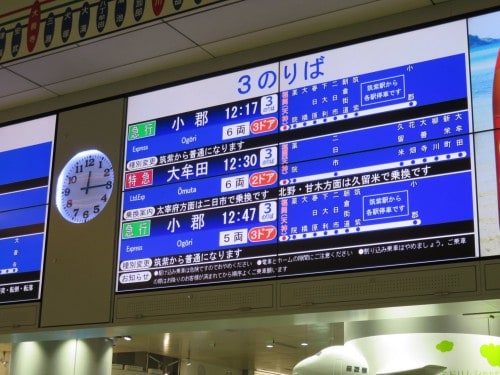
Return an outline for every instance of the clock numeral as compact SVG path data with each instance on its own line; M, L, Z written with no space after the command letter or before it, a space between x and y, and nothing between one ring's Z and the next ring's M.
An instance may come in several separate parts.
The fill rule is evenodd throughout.
M112 181L108 181L106 184L106 189L111 189L112 187Z
M100 211L100 207L99 205L95 205L93 209L94 214L98 214Z
M66 206L67 208L71 208L72 206L72 201L70 198L68 201L67 199Z
M76 172L74 173L82 173L83 171L83 166L78 164L75 167Z
M64 190L64 194L65 196L69 196L71 191L69 188L67 188Z
M88 219L89 215L89 211L87 210L85 210L82 215L82 216L84 219Z
M101 201L106 202L107 202L107 195L105 194L101 197Z
M78 208L77 208L75 209L73 209L74 215L75 218L78 214L79 210Z
M107 167L104 171L104 175L105 177L109 177L110 175L110 169L108 168Z
M77 181L77 176L68 176L68 184L75 184Z
M89 158L91 159L86 159L85 161L85 165L86 169L88 167L93 167L95 164L95 159L93 158Z

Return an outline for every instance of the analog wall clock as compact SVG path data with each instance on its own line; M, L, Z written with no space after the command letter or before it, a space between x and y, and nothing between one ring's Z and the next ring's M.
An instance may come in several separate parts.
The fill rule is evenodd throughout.
M112 192L114 184L114 173L112 164L108 157L100 151L94 149L80 152L73 156L66 164L63 168L57 180L56 195L56 205L61 215L70 222L75 223L84 223L90 221L100 214L108 202Z

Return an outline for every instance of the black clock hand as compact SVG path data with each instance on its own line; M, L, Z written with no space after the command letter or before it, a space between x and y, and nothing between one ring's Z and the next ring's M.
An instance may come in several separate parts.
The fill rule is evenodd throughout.
M85 194L88 194L88 192L90 185L91 171L89 171L87 182L87 183L86 187L81 188L81 190L85 190Z
M93 186L88 185L85 187L80 189L82 190L86 190L86 193L88 193L88 189L89 190L93 188L101 187L106 186L109 184L108 183L104 184L92 185Z

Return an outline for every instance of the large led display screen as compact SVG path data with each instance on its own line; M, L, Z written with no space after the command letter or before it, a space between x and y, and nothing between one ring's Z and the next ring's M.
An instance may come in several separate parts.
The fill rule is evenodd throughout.
M278 162L278 63L169 88L129 99L128 122L126 143L118 285L118 290L124 290L204 283L233 280L274 277L276 273L270 265L276 258Z
M469 75L469 52L466 20L461 20L338 48L308 54L129 97L124 161L120 240L116 290L119 292L295 276L473 258L478 257L478 239L474 148Z
M278 276L284 276L311 273L472 257L476 255L476 242L472 130L468 97L468 48L465 22L456 22L281 62L280 180Z
M0 303L36 300L40 298L45 244L46 225L48 210L49 189L56 119L55 115L43 118L0 127L0 163L1 167L0 184Z

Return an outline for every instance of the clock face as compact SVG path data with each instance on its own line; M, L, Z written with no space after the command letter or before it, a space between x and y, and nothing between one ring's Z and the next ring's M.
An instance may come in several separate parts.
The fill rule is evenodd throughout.
M63 217L67 220L73 223L84 223L91 220L101 213L108 202L113 189L114 181L114 172L111 162L106 155L97 150L88 150L79 153L72 157L63 168L58 178L56 190L56 206Z

